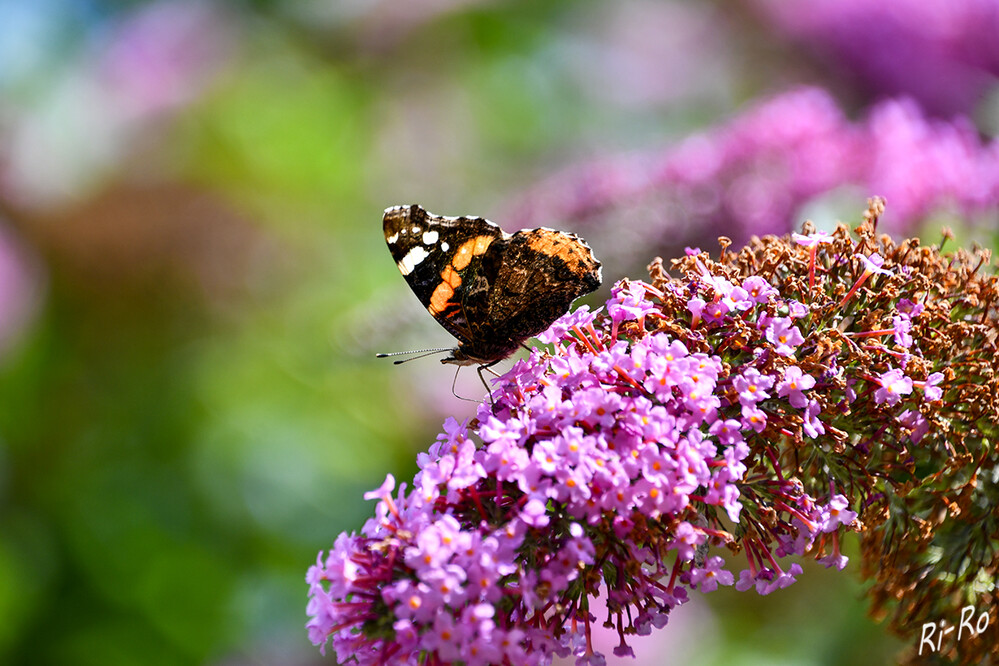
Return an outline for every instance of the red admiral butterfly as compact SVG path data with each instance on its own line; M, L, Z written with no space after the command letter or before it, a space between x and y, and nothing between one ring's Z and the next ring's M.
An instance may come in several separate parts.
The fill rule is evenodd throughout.
M433 215L416 205L391 207L385 211L383 222L384 235L393 258L412 290L431 315L460 342L441 363L487 367L511 355L526 340L544 331L558 318L566 313L574 300L601 285L601 266L586 243L576 235L543 228L519 231L511 235L482 217L448 217Z

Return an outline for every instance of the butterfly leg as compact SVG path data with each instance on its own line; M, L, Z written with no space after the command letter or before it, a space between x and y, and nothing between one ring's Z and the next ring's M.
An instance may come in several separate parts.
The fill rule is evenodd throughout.
M492 366L497 364L502 359L498 359L489 363L478 366L477 371L479 378L486 390L490 400L491 406L495 406L492 396L492 390L488 385L482 374L483 370L489 370L490 373L497 377L500 377L495 371L491 370Z
M471 402L479 402L473 399L467 398L460 396L456 393L456 383L458 374L462 366L457 366L455 374L452 384L452 395L460 400Z

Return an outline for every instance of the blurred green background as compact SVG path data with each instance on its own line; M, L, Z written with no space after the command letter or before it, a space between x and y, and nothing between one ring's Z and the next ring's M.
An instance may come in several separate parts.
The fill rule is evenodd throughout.
M417 304L389 257L379 230L382 209L417 202L440 214L479 214L495 219L541 178L577 160L666 145L733 114L745 102L822 74L822 64L797 56L746 3L425 0L223 1L0 0L0 344L0 664L326 664L305 636L306 569L342 530L357 529L373 510L360 496L392 473L406 481L446 415L470 417L475 406L451 395L452 372L430 359L395 368L373 353L452 344ZM639 663L751 664L887 664L898 645L867 619L856 577L812 567L797 586L764 599L724 590L677 614ZM658 247L605 267L605 288L621 276L640 277ZM457 379L459 396L480 396L478 379L470 371ZM865 97L831 78L849 104L862 105ZM841 212L855 217L865 203L859 197Z

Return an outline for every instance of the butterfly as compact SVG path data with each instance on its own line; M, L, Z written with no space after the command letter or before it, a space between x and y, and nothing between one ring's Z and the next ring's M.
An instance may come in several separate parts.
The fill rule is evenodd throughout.
M454 349L422 350L424 352L451 351L441 363L480 366L480 371L510 356L528 339L548 329L554 321L566 313L574 300L597 289L602 281L601 266L586 243L576 235L545 228L525 229L509 235L495 224L481 217L450 217L434 215L416 204L386 208L383 220L384 237L395 263L418 299L439 324L459 341Z

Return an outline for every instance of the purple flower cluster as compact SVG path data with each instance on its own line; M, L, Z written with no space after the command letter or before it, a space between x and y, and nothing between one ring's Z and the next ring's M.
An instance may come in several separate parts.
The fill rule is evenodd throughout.
M813 552L827 566L845 567L838 534L852 527L857 516L832 480L798 479L795 466L781 463L778 442L794 442L793 449L832 450L843 439L834 419L864 404L915 443L927 428L918 406L940 399L939 372L918 381L903 370L919 347L875 342L900 364L875 377L856 373L833 357L816 366L817 333L813 307L787 296L758 275L737 281L692 255L685 281L618 282L603 312L581 308L561 319L539 338L554 349L534 351L503 376L471 426L449 419L436 443L421 458L411 491L391 479L367 497L379 500L375 515L358 534L343 534L310 570L309 635L323 649L330 640L339 658L353 657L360 664L541 664L572 653L582 665L604 663L590 642L590 598L606 592L609 618L622 639L614 654L630 654L625 636L646 634L667 622L670 611L687 600L690 590L711 591L724 584L765 594L793 583L802 567L783 558ZM888 329L853 334L899 341L904 321L920 317L919 306L901 299ZM746 566L736 574L710 548L738 543ZM796 249L802 266L815 261L815 250L833 236L800 237ZM855 253L847 258L863 276L867 269L891 277L877 255Z
M999 2L992 0L816 0L808 3L790 3L777 0L751 0L750 4L764 15L768 25L788 35L875 96L907 96L915 98L929 112L942 116L971 113L999 74ZM863 48L857 48L858 26L863 26Z
M574 220L583 225L595 215L644 200L655 205L640 216L642 231L639 242L646 245L659 234L665 242L687 228L744 237L789 231L802 206L820 196L844 188L859 188L864 195L876 192L891 203L891 216L881 221L892 231L910 232L925 216L949 206L970 217L999 208L999 142L983 143L970 122L929 120L912 101L892 100L877 104L859 122L848 119L828 93L816 88L802 88L756 104L726 124L690 138L677 146L579 165L548 179L512 205L509 217L525 228L553 219ZM637 247L619 247L630 238L615 226L614 237L602 244L628 256ZM599 241L599 224L586 232L593 242Z

